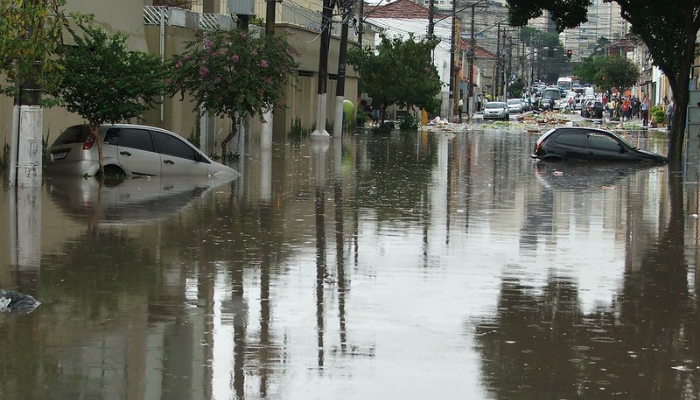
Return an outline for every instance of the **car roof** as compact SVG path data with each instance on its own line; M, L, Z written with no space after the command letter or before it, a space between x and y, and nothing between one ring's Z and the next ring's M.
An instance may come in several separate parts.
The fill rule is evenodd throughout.
M115 124L110 124L106 123L101 125L99 129L120 128L137 128L155 130L172 133L172 132L160 127L146 125L138 124L119 123ZM88 124L83 124L86 125Z

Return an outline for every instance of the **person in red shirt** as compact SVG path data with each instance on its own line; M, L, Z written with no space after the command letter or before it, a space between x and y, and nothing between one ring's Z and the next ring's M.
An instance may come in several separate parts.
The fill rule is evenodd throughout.
M631 113L631 103L629 99L625 98L622 105L622 119L623 121L628 120L630 119Z

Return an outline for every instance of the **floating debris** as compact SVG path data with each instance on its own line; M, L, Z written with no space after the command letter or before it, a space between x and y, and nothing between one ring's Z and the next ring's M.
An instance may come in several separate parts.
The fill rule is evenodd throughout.
M13 312L26 314L35 310L41 303L30 295L23 294L16 291L0 289L0 312Z

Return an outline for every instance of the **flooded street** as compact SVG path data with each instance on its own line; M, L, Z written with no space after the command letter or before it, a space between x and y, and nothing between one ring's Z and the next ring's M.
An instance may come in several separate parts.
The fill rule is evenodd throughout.
M342 139L308 140L261 149L260 142L250 142L236 167L242 175L232 182L138 179L100 189L94 179L45 177L41 189L0 190L0 288L30 294L43 303L30 314L0 313L0 399L127 399L132 400L327 399L697 399L700 395L700 306L697 296L699 178L694 164L678 176L661 167L554 165L537 164L529 158L538 134L491 129L471 132L398 134L387 137L350 133ZM668 141L662 132L635 132L626 137L638 147L665 154Z

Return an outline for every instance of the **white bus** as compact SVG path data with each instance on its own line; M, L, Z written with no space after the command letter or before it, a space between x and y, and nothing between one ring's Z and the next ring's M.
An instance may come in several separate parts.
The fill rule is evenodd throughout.
M548 87L543 91L542 98L542 106L547 107L549 106L549 101L550 99L554 100L553 109L559 109L560 107L561 97L561 93L559 89L552 87Z
M557 88L559 88L560 92L563 93L568 93L571 89L572 91L573 79L570 77L559 77L557 81Z

